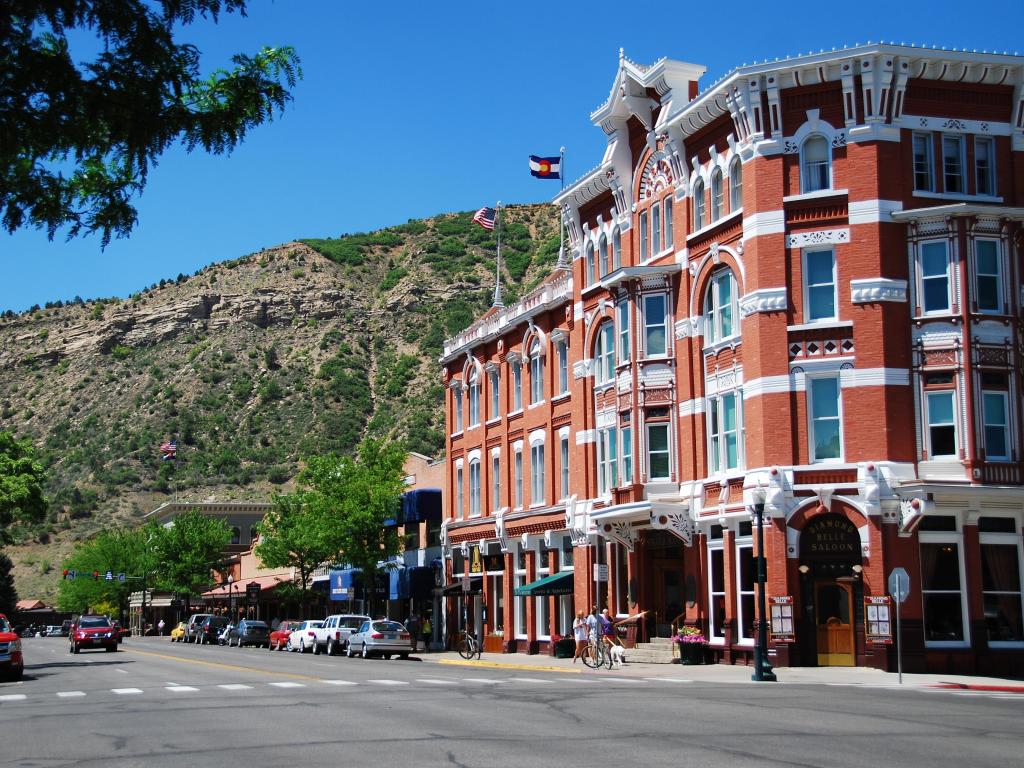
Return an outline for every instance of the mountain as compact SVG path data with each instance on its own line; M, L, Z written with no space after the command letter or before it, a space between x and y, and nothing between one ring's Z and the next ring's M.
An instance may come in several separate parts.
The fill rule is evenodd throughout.
M366 435L403 438L411 450L433 456L443 448L443 391L437 362L443 340L465 327L490 304L495 274L495 237L462 213L436 216L373 232L291 242L158 283L126 299L57 301L21 314L0 314L0 428L33 440L48 466L50 513L45 524L17 532L23 543L8 550L21 596L45 598L54 595L62 557L81 539L105 526L130 523L168 499L263 499L289 488L306 455L349 451ZM550 271L558 252L557 214L552 206L509 206L502 214L502 260L506 302L531 289ZM177 462L161 462L157 446L175 436L179 442Z

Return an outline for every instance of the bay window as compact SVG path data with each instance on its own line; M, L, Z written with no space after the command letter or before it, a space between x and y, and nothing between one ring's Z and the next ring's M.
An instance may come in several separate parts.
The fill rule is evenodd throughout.
M597 472L598 496L609 496L612 489L618 485L617 454L617 431L615 426L607 426L598 430L597 441Z
M1001 277L1001 261L999 251L999 242L991 239L978 239L974 241L975 253L975 300L978 311L988 313L1001 313L1003 309Z
M925 394L928 457L932 459L941 458L952 458L958 456L958 444L956 422L956 389L942 389L937 391L928 390ZM945 379L942 374L934 374L926 377L926 387L928 378ZM952 378L950 373L950 383Z
M738 468L741 464L739 399L735 391L709 398L708 405L708 419L710 472L714 474Z
M920 283L921 287L920 308L925 314L934 313L948 313L952 306L951 294L950 265L947 242L943 240L925 242L920 245Z
M630 426L624 426L620 428L621 442L621 450L620 450L622 469L622 483L625 485L631 485L634 479L633 470L633 459L632 430Z
M647 447L647 459L648 479L654 481L671 479L670 444L670 425L666 423L650 423L646 425Z
M668 302L666 294L647 294L643 298L645 340L644 351L647 358L667 355L668 324Z
M617 355L619 363L627 362L631 359L630 336L630 305L629 300L622 298L616 308L618 335L619 342Z
M1010 459L1009 436L1008 394L1006 390L998 391L985 389L982 393L985 456L986 460L1006 461ZM1005 376L987 374L983 374L983 379L1001 378L1005 381Z

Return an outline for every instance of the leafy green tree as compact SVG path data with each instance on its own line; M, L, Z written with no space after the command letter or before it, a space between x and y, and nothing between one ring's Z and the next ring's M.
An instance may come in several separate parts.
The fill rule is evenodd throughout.
M315 492L319 494L335 519L339 559L361 570L361 579L370 603L369 610L374 610L376 576L382 569L379 564L401 552L396 527L383 524L397 513L404 484L405 448L399 443L364 439L354 457L332 455L310 459L304 478Z
M161 529L155 540L155 555L159 570L155 584L158 588L183 595L187 602L207 589L213 580L213 574L224 570L226 563L224 551L231 539L231 531L224 520L205 516L199 510L191 509L176 517L171 525Z
M13 564L8 556L0 551L0 612L8 616L8 618L13 618L14 613L18 597L12 573Z
M151 587L147 580L157 568L155 544L163 530L153 523L140 529L114 528L102 531L92 538L79 544L63 564L64 569L77 571L77 578L62 580L59 585L58 604L62 611L79 612L94 610L103 605L115 606L122 621L131 592ZM110 580L104 579L108 570L115 577ZM119 573L125 573L125 582L117 578ZM100 575L98 579L93 578L94 571Z
M100 231L104 247L112 236L127 236L138 219L130 200L144 189L149 168L174 142L216 154L232 151L251 129L282 113L300 72L296 52L290 47L264 48L254 55L235 54L231 71L218 69L206 77L200 73L200 51L193 45L174 40L184 27L200 19L217 22L221 13L246 13L246 0L120 0L6 0L0 13L0 174L0 210L8 233L25 226L45 227L51 240L58 228L68 226L70 237ZM79 34L93 31L99 39L92 60L76 61L83 51ZM68 38L75 39L74 54Z
M43 521L47 507L47 501L43 492L45 473L42 465L36 457L35 450L29 441L17 441L11 432L0 432L0 546L10 541L10 526L15 523L37 523Z
M272 509L266 514L259 526L259 542L254 551L263 565L270 568L294 568L299 574L292 597L301 604L303 617L307 610L310 580L315 569L323 563L331 562L339 553L339 541L335 525L336 517L327 499L317 492L299 492L291 494L274 496Z

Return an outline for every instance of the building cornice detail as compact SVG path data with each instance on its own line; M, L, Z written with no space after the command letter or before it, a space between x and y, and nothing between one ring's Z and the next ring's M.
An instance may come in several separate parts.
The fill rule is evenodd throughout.
M675 339L695 338L703 335L704 317L699 316L686 317L679 320L674 324Z
M850 281L851 291L851 303L858 304L885 302L907 302L907 280L880 278L857 279Z
M851 242L850 228L840 228L842 229L820 230L786 235L786 247L793 249L809 247L817 245L830 245L843 244Z
M785 287L759 289L747 294L740 299L739 304L740 313L742 317L748 317L756 313L768 313L785 311L788 305L788 293Z

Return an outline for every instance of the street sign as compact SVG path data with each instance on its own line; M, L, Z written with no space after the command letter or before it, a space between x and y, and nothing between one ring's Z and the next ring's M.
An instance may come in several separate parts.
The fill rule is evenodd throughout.
M595 582L608 582L608 564L593 564L593 578Z
M773 642L778 643L795 643L794 608L794 598L790 596L770 596L769 600L770 606L770 630Z
M125 582L126 580L126 574L123 572L121 572L117 574L117 580L120 582Z
M249 582L246 586L246 593L247 599L254 600L258 599L260 592L260 584L257 582Z
M112 571L108 570L105 574L104 578L105 578L106 581L110 581L114 580L114 576Z
M908 572L903 567L897 567L892 570L888 579L888 590L897 603L901 603L905 602L909 594L910 588L910 581Z
M72 569L68 571L68 573L67 578L70 580L74 580L77 576L77 571Z
M471 587L470 578L469 576L463 576L461 581L462 593L469 593Z

